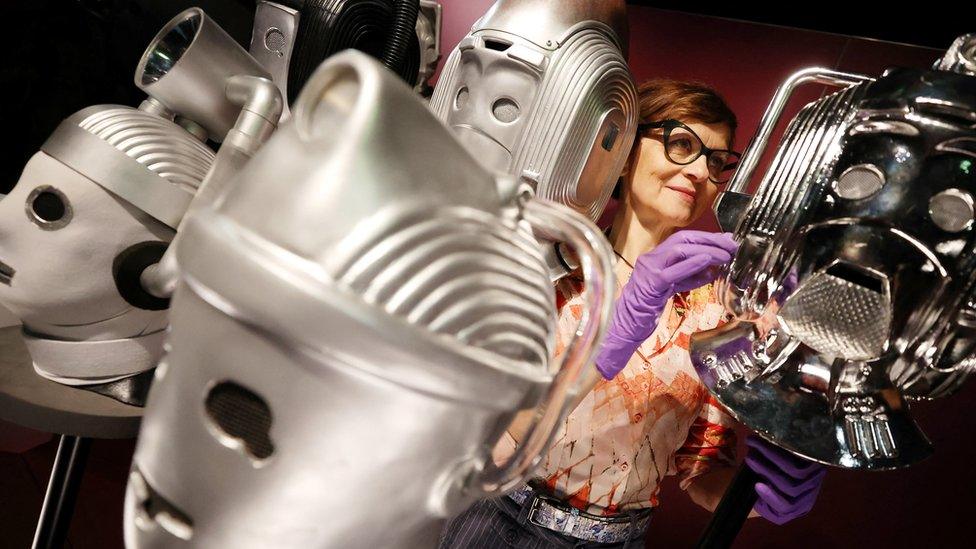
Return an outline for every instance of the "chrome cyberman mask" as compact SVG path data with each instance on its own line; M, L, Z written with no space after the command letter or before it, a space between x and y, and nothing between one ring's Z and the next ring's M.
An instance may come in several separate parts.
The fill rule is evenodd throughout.
M439 45L441 21L441 5L431 0L261 0L257 4L249 51L270 73L289 103L293 103L307 80L322 61L344 49L355 48L381 59L388 47L396 11L400 4L418 4L414 35L409 42L402 58L394 67L394 71L421 92L428 88L427 81L434 73L440 54Z
M178 250L181 278L173 298L169 352L158 369L144 418L126 496L125 539L131 549L150 547L433 547L443 519L480 497L514 487L530 473L567 408L567 398L604 328L612 299L610 248L591 222L566 208L532 198L531 189L481 168L408 87L368 55L351 50L332 57L313 75L295 104L291 119L272 136L239 176L231 195L188 216ZM587 284L585 320L560 363L551 365L556 309L541 249L531 231L570 243L580 253ZM489 454L517 411L541 405L541 416L512 461L495 466Z
M536 189L537 195L568 206L596 221L602 212L626 160L636 132L637 102L635 87L626 63L627 33L626 7L624 1L499 0L474 26L448 58L431 100L431 108L437 117L454 130L463 144L489 168L513 175Z
M854 84L807 106L790 124L772 165L743 214L728 214L737 198L719 201L720 219L739 219L735 232L742 245L722 286L727 305L741 320L692 339L693 359L704 382L742 422L786 449L820 462L853 468L884 469L909 465L931 453L930 444L911 417L906 399L938 397L953 392L972 371L976 349L976 207L976 76L957 69L965 64L957 63L947 70L890 69L878 80L817 70L802 71L778 93L770 114L780 106L790 86L802 80ZM761 149L759 145L734 179L731 192L742 192ZM946 55L973 54L973 37L959 43Z
M137 70L137 82L153 95L138 109L107 104L87 108L65 119L26 166L16 188L0 204L0 300L23 321L25 340L39 374L62 383L81 386L140 406L162 349L169 300L152 293L141 281L143 271L160 260L190 203L213 165L215 154L202 140L207 130L236 144L245 140L241 132L231 131L240 110L224 97L223 75L214 94L208 93L208 63L236 70L230 74L260 74L257 64L244 71L248 55L199 10L189 10L172 21L151 44Z

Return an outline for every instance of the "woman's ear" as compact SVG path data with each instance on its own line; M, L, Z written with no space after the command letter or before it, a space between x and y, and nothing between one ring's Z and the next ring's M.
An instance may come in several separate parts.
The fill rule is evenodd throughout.
M641 136L637 135L623 166L620 176L621 180L626 179L629 177L631 170L636 168L637 159L639 158L642 141Z
M623 197L623 190L630 175L630 173L636 163L636 160L639 156L640 145L641 147L639 136L634 143L626 159L617 182L610 197L620 201Z
M629 174L636 155L636 149L638 146L635 142L635 147L627 157L623 166L622 170L620 174L620 178L623 179L627 178Z

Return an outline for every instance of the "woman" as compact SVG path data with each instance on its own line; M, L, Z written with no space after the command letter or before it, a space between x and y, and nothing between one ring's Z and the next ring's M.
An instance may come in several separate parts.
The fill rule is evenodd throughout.
M710 510L716 506L731 478L735 440L732 421L699 381L688 354L689 335L718 325L724 312L708 282L715 278L714 267L730 261L737 247L730 235L678 230L697 220L713 202L720 184L728 179L739 155L730 151L737 122L734 114L717 93L704 85L656 79L639 86L641 125L619 187L620 204L608 236L617 256L618 299L610 329L595 363L603 378L562 424L531 485L502 498L481 501L452 521L442 539L441 548L518 547L640 547L664 476L677 475L693 501ZM754 511L779 524L809 511L817 494L823 470L752 438L747 462L763 479L756 488L759 499ZM559 338L568 341L580 319L582 283L571 276L558 283ZM496 459L504 459L517 443L519 429L511 429L509 440L496 450Z

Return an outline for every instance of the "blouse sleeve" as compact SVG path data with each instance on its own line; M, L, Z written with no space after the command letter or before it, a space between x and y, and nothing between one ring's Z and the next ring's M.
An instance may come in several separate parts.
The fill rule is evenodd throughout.
M721 405L708 393L699 414L693 422L685 441L675 454L675 464L682 489L687 489L692 479L710 471L716 464L720 466L732 466L735 461L736 436L734 420L723 410Z
M691 425L688 435L684 443L675 454L675 464L682 489L687 489L692 479L711 470L713 466L732 466L735 462L736 436L734 420L702 384L701 389L705 395L698 415ZM697 330L708 330L725 324L729 319L724 308L719 304L713 284L701 289L694 299L699 322Z

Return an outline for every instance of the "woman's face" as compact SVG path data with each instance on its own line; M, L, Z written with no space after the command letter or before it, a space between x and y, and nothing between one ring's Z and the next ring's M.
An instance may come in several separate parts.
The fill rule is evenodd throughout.
M712 204L718 191L718 186L709 180L705 154L700 156L689 164L681 165L673 163L666 157L663 142L664 129L652 129L639 136L629 162L626 185L630 205L642 225L649 228L663 225L674 228L682 228L692 223ZM727 149L730 141L729 128L723 124L706 124L693 120L681 120L700 137L706 147L714 149Z

